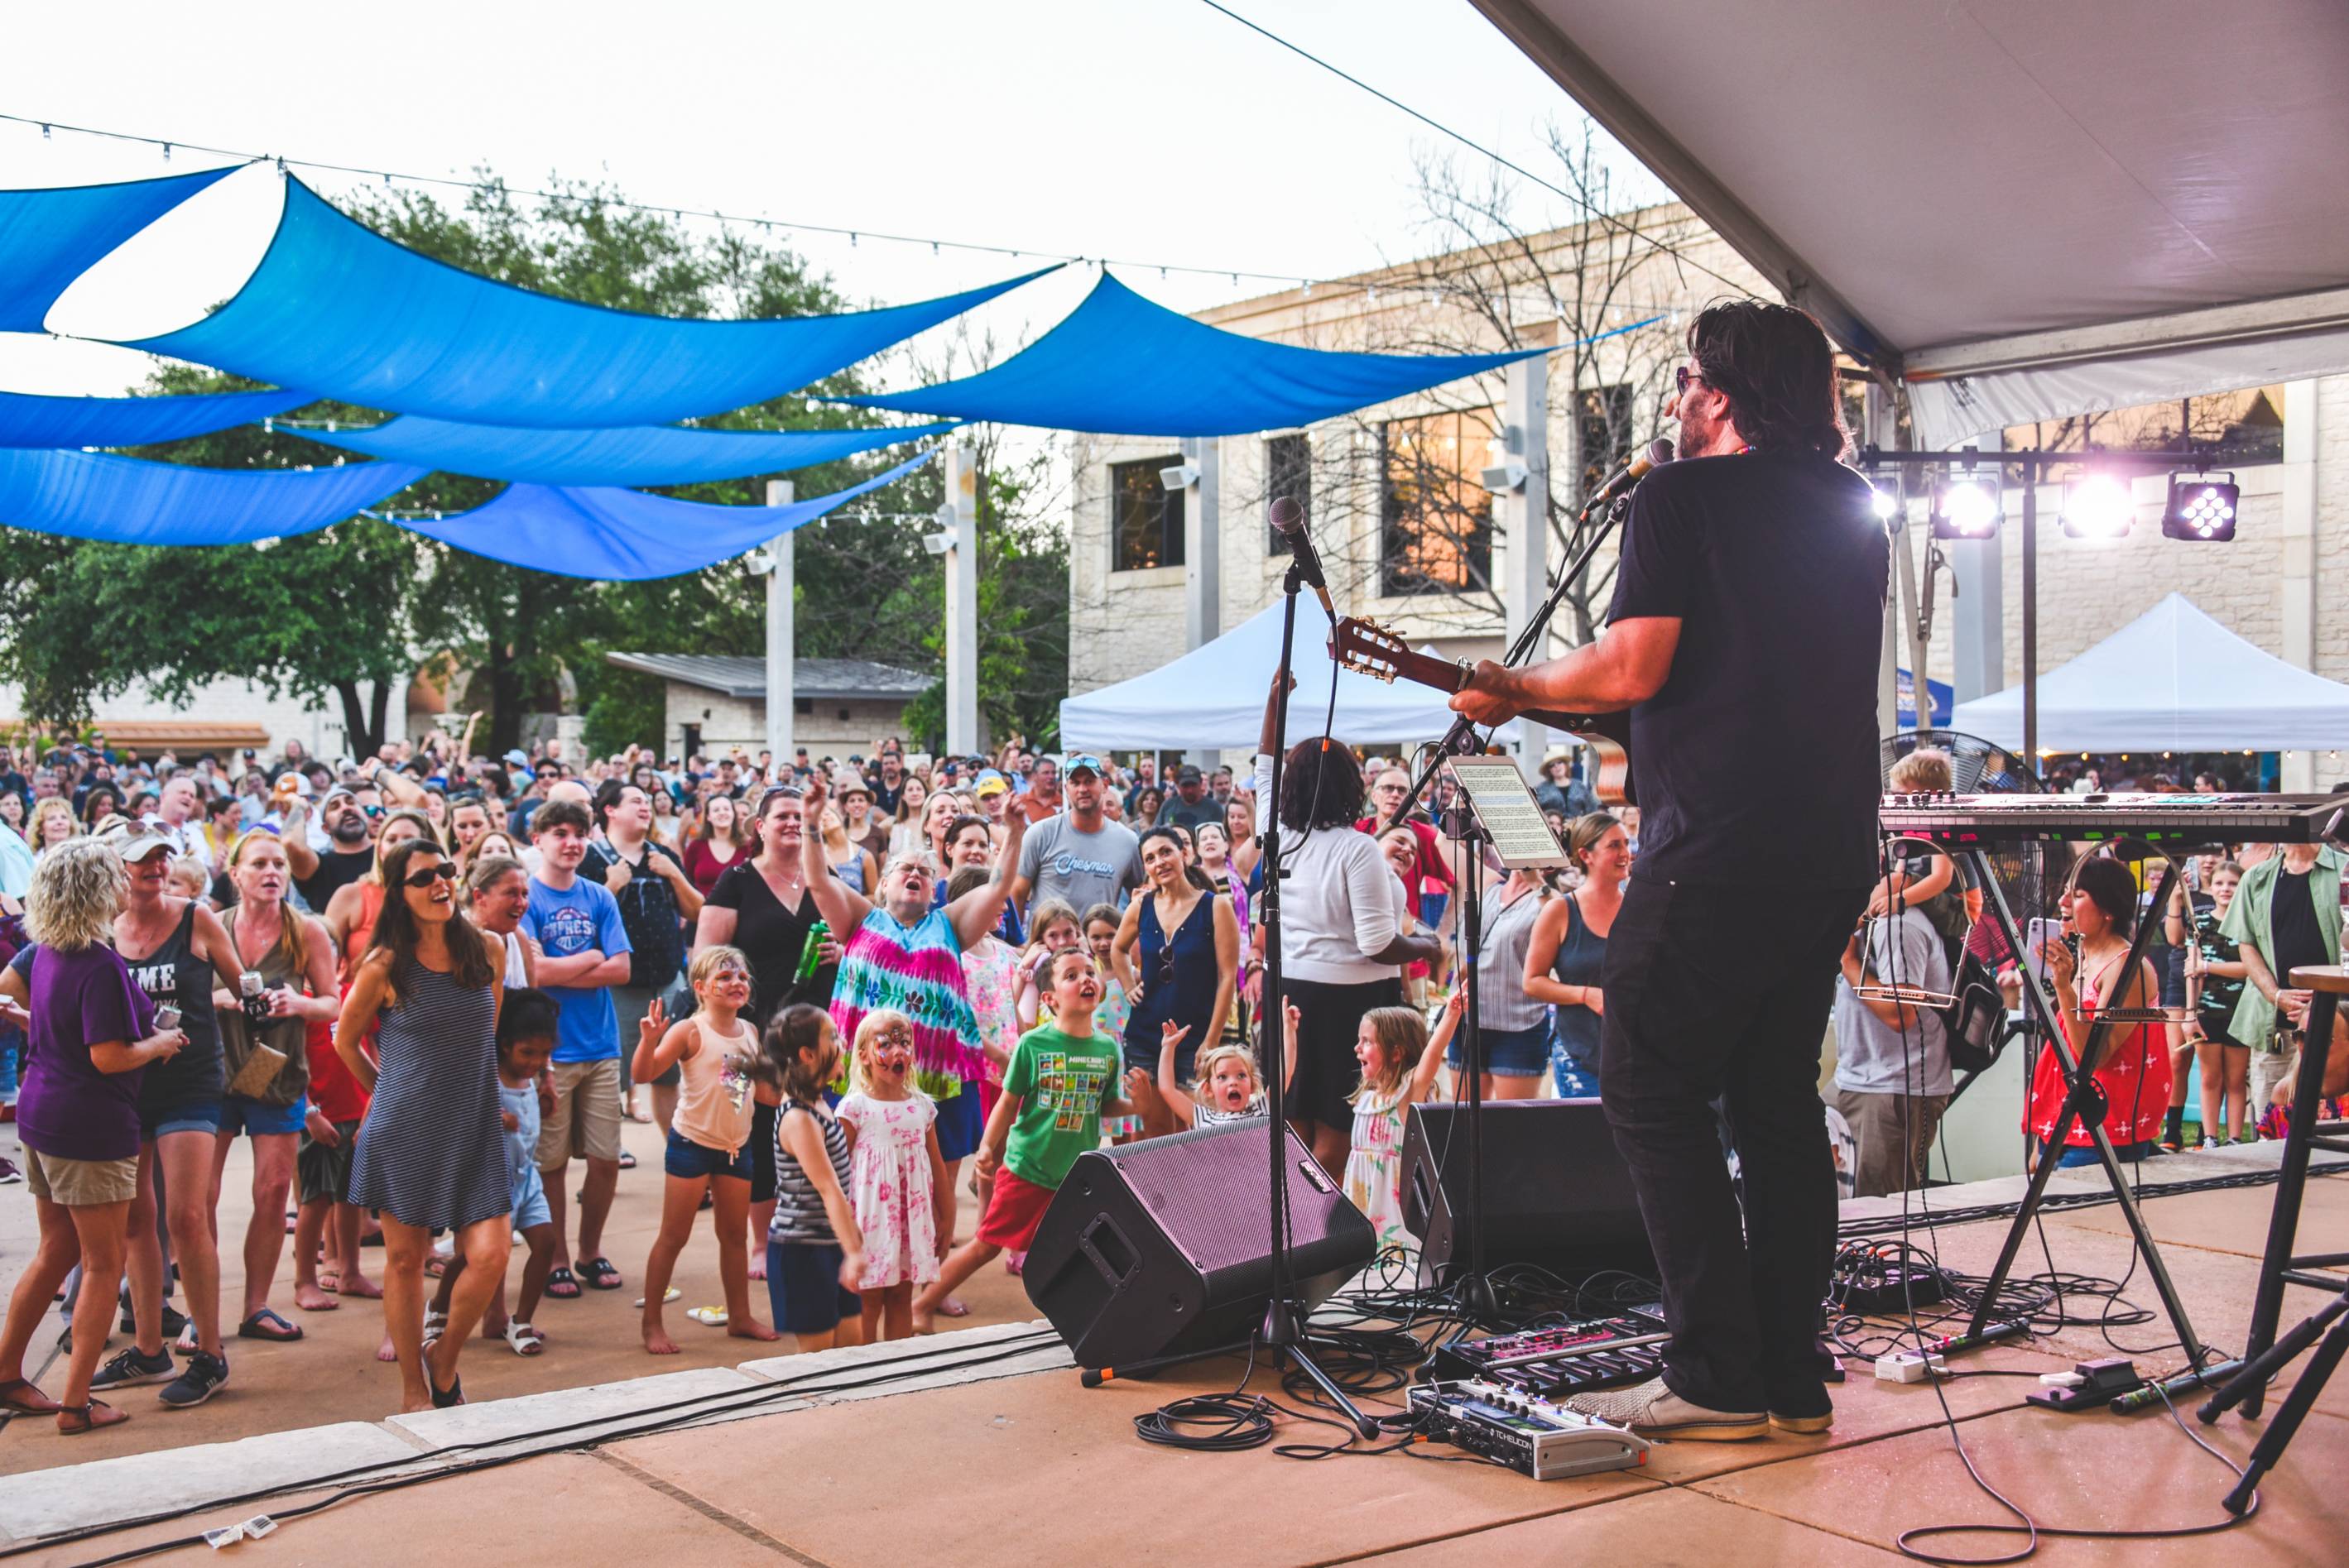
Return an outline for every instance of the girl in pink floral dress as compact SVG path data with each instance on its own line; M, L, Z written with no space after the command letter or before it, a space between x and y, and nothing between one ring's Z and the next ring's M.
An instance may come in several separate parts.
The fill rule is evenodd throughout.
M939 1207L948 1188L937 1136L936 1103L911 1085L916 1044L911 1018L892 1009L875 1009L861 1020L855 1043L853 1088L835 1110L850 1141L849 1198L866 1244L861 1289L865 1341L911 1336L913 1291L935 1279L938 1271Z

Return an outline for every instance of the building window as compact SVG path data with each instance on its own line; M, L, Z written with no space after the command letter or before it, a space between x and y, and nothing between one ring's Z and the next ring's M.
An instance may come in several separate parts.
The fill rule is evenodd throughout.
M1160 470L1181 464L1183 459L1178 455L1112 466L1110 502L1113 552L1112 570L1122 572L1182 565L1185 562L1185 491L1166 490L1160 480Z
M1311 454L1309 438L1301 433L1268 438L1265 446L1267 511L1273 500L1286 496L1299 503L1309 526L1311 516ZM1289 539L1268 523L1267 550L1269 556L1286 556L1291 553Z
M813 712L812 698L794 698L793 708L795 716L812 717Z
M2037 449L2058 451L2216 449L2220 464L2246 465L2282 461L2282 386L2276 385L2141 406L2012 428L2003 434L2007 449Z
M1492 498L1476 479L1482 469L1498 461L1502 446L1495 410L1487 408L1385 422L1381 428L1382 474L1382 593L1390 596L1490 589L1493 548Z
M1633 449L1632 413L1632 387L1625 384L1578 391L1577 398L1577 440L1581 469L1575 499L1578 509L1581 499L1593 493L1618 467L1630 458Z

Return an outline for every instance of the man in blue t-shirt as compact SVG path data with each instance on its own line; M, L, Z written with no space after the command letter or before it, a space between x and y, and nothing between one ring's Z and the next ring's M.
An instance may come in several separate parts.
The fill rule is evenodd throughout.
M543 1115L536 1152L554 1226L555 1247L545 1294L556 1298L575 1298L582 1284L601 1290L620 1289L623 1278L601 1252L602 1233L616 1191L620 1155L621 1041L609 987L628 980L631 947L616 898L603 884L576 874L589 846L592 821L587 806L574 799L554 799L539 806L531 822L542 865L530 883L528 910L521 929L543 949L535 979L558 1003L557 1036L551 1068L555 1105ZM578 1243L579 1270L574 1278L565 1234L566 1166L574 1155L584 1155L587 1164Z

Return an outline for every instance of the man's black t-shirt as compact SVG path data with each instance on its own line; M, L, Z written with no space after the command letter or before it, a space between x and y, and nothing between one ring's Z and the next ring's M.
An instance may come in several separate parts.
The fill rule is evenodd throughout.
M1634 877L1704 884L1749 883L1764 877L1797 888L1858 888L1874 878L1880 776L1876 701L1889 554L1883 525L1872 514L1869 485L1853 470L1816 454L1751 454L1682 460L1656 470L1634 492L1609 621L1675 616L1682 622L1671 671L1661 691L1631 710L1631 754L1642 826Z
M318 870L311 877L300 880L297 885L303 899L314 913L323 915L333 894L343 887L361 880L374 865L375 851L371 845L357 851L347 852L331 850L318 854Z

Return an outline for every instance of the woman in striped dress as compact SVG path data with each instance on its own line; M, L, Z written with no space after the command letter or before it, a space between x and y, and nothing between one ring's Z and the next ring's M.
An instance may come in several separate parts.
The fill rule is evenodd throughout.
M833 875L819 835L802 840L807 884L832 932L847 934L830 1009L839 1038L854 1041L864 1014L883 1006L905 1014L915 1025L916 1087L939 1104L936 1130L950 1183L957 1178L957 1162L976 1150L984 1126L978 1096L964 1086L983 1080L985 1067L979 1031L968 1000L961 959L963 950L995 931L1016 872L1028 821L1025 811L1007 809L1008 835L988 883L937 908L931 905L936 870L926 856L894 854L881 874L874 903ZM819 773L803 803L810 818L821 816L825 783Z
M381 858L386 895L370 945L357 971L336 1030L336 1053L373 1097L355 1148L347 1200L381 1212L386 1252L383 1301L403 1383L402 1412L460 1404L458 1356L505 1274L511 1242L511 1185L502 1131L493 1040L503 956L476 926L457 916L455 862L429 836L400 842ZM423 1265L435 1227L451 1230L465 1266L451 1298L447 1328L429 1349L423 1345ZM362 1047L370 1026L378 1030L373 1059Z

